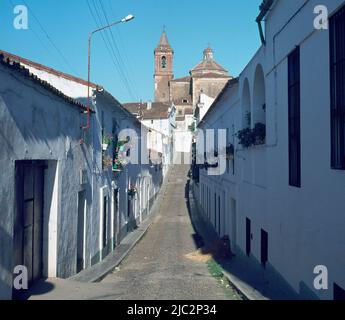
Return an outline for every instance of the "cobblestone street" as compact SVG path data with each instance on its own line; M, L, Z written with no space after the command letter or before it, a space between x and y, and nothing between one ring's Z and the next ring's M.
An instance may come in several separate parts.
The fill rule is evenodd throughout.
M187 187L189 166L178 165L171 168L165 183L157 211L147 232L144 236L131 251L116 270L104 277L102 281L96 283L78 282L73 280L53 279L38 283L30 292L30 299L37 300L76 300L209 300L236 300L241 299L237 292L213 275L218 272L214 268L215 263L208 264L209 256L201 254L198 250L201 238L196 235L189 213L186 195L189 189Z
M109 296L99 297L106 299L213 299L221 299L238 298L232 290L224 288L210 273L205 261L194 261L189 259L187 255L197 251L197 246L193 239L194 231L186 204L186 189L188 166L176 166L171 169L168 179L166 191L159 212L145 237L138 244L124 261L119 270L109 275L103 280L101 284L111 284L113 293Z

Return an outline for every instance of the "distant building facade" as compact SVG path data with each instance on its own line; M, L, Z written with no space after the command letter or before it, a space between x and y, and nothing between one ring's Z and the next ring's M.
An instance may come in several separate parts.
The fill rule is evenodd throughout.
M173 63L174 59L174 52L168 40L165 30L161 36L159 43L154 52L155 68L155 86L154 90L155 102L172 103L176 106L177 112L177 116L180 120L194 112L196 104L199 103L200 95L203 94L215 99L224 87L228 80L232 78L224 68L215 61L213 50L209 47L204 50L202 61L189 71L189 75L181 78L174 79Z

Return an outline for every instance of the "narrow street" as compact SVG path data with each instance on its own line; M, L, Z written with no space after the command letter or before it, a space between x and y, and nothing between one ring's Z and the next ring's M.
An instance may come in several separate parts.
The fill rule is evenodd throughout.
M196 251L197 247L193 239L194 231L189 215L186 203L186 189L188 166L179 165L171 168L166 191L160 210L148 232L124 261L119 270L109 275L103 280L101 284L111 284L113 288L113 293L106 297L101 297L107 299L229 299L229 289L223 288L216 279L212 277L204 261L193 261L186 256Z
M73 300L131 300L135 299L142 300L210 300L241 299L231 287L227 287L212 275L207 264L207 258L197 253L198 245L194 240L196 235L190 217L186 200L186 186L188 179L188 166L178 165L171 168L159 210L155 217L151 226L142 240L138 243L121 264L113 273L109 274L99 283L84 283L59 279L51 279L37 286L35 290L37 294L33 294L29 299L49 299L58 300L62 299Z

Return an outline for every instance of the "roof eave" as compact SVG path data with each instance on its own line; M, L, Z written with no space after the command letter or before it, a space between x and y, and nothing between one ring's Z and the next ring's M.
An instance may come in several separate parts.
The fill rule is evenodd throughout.
M263 0L262 4L260 6L260 12L257 18L256 17L256 22L259 23L263 20L270 10L274 2L274 0Z

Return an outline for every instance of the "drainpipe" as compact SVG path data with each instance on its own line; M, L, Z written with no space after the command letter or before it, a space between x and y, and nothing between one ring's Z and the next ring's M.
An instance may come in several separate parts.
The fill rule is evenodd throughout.
M257 16L256 21L258 25L260 37L261 41L263 45L266 45L266 42L262 24L262 22L265 17L269 11L274 1L275 0L264 0L262 4L260 6L260 13L258 17Z

